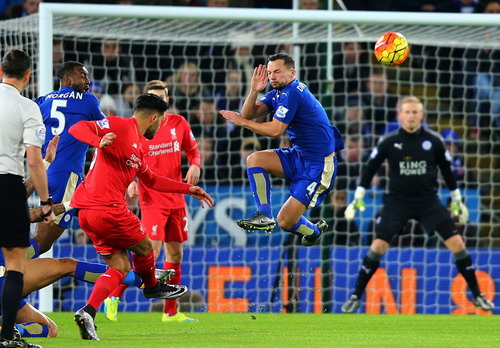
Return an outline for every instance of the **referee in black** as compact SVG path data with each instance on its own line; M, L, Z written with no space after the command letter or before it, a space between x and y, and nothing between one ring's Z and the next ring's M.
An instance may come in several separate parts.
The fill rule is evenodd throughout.
M365 209L364 198L365 192L377 170L386 158L388 162L389 190L384 200L384 205L376 222L376 235L365 258L360 269L353 294L342 307L343 313L354 313L361 305L360 299L369 281L379 266L381 257L388 249L392 240L403 228L409 219L416 219L429 234L435 231L439 234L447 248L454 254L457 268L466 281L472 293L474 306L490 311L494 309L494 304L480 293L472 260L465 247L464 241L457 231L449 212L438 199L438 167L451 193L452 201L451 208L453 215L458 217L461 224L468 220L468 210L464 204L451 169L451 157L447 151L440 135L421 126L424 117L423 106L417 97L406 97L400 101L398 117L402 128L383 137L372 152L355 193L354 201L348 205L344 215L348 219L353 219L356 211Z
M0 190L2 195L0 201L0 246L4 255L6 267L0 271L0 276L4 277L3 291L1 295L2 317L2 325L0 341L0 347L41 347L26 342L19 337L14 337L14 326L18 308L22 298L24 282L23 278L25 259L25 250L30 244L30 220L28 212L26 189L23 183L24 175L24 156L27 155L27 163L37 192L41 200L43 216L47 223L53 221L55 217L52 211L52 203L48 193L46 172L41 153L41 148L45 139L45 129L39 108L36 103L22 96L21 93L29 83L31 72L31 58L23 51L16 48L6 53L1 63L0 72L2 79L0 86Z

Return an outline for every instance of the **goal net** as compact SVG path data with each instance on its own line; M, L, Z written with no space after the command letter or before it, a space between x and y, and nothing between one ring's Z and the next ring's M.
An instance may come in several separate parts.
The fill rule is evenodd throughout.
M361 262L373 237L373 222L381 206L387 180L383 170L378 173L367 195L367 208L352 224L344 220L342 211L350 200L371 148L381 136L397 128L396 107L401 96L414 95L421 99L426 111L425 126L442 133L453 158L453 167L470 212L470 222L458 227L475 262L482 292L499 307L500 269L499 183L500 137L500 23L485 15L342 12L187 8L134 6L130 12L122 6L98 6L94 14L87 7L66 5L59 8L46 4L53 12L53 27L47 14L0 22L1 53L14 46L26 48L37 64L28 97L36 97L39 84L43 93L58 87L54 72L63 60L76 60L85 63L93 81L92 92L98 94L104 112L129 117L132 103L149 79L168 81L173 111L187 118L196 136L203 160L201 185L215 198L215 208L201 210L196 202L188 200L190 239L184 250L182 282L190 288L190 295L181 300L182 311L237 312L338 312L353 289ZM288 140L261 137L226 123L217 112L221 109L239 110L248 91L254 66L265 63L268 56L278 52L290 53L295 57L299 79L308 85L345 138L346 149L338 155L339 167L336 188L320 207L310 212L311 220L326 219L330 227L318 247L303 248L295 236L278 229L271 234L244 232L236 225L235 220L253 214L256 208L246 180L245 157L254 151L285 146ZM447 314L484 313L474 308L464 281L455 268L453 257L436 236L424 233L417 223L410 221L384 257L380 267L368 286L361 311L368 313L434 313ZM410 57L401 67L387 68L374 61L372 49L377 38L386 31L398 31L405 35L410 45ZM77 221L54 246L54 255L102 262L78 227ZM54 298L54 310L76 310L85 302L92 287L66 278L55 284L59 295ZM126 311L148 311L152 303L143 298L139 290L129 288L120 308ZM287 183L273 179L272 204L275 215L289 195ZM447 205L448 190L441 186L440 199ZM38 30L40 17L44 21L41 43ZM137 209L136 202L130 201L131 209Z

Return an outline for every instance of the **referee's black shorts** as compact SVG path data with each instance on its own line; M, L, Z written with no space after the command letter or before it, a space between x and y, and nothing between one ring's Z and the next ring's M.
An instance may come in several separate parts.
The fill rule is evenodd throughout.
M10 174L0 174L0 190L1 194L0 205L0 247L10 248L15 247L29 247L30 243L30 221L28 213L28 206L27 202L26 189L23 183L23 177Z
M437 229L435 228L446 222L451 222L454 227L454 223L448 210L439 200L437 196L429 197L429 198L416 201L402 199L386 196L384 199L384 205L376 222L376 238L391 243L392 239L402 231L408 220L413 219L418 221L426 233L431 234ZM445 228L438 232L443 240L446 240L457 233L455 228Z

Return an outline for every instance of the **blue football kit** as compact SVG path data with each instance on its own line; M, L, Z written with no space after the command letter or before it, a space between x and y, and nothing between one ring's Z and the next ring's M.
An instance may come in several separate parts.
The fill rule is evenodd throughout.
M272 89L259 101L265 104L274 118L288 125L286 131L293 145L291 148L275 150L279 157L285 174L285 178L290 184L290 195L310 208L319 205L332 188L336 177L337 159L331 154L336 153L344 148L344 142L337 128L331 125L328 117L323 107L310 91L306 85L296 79L281 90Z
M80 121L102 120L105 116L100 109L98 99L91 93L79 92L68 86L33 100L39 105L47 131L46 140L42 150L44 157L48 143L57 135L61 136L56 153L56 158L47 171L49 190L54 202L58 203L70 200L72 195L82 178L88 145L78 140L68 133L70 127ZM59 216L55 223L64 228L68 227L74 213L73 209L71 211Z

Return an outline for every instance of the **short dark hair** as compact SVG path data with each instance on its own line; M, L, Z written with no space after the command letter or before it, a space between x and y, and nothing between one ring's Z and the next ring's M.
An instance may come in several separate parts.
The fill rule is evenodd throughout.
M159 113L163 114L168 109L168 105L163 99L156 95L151 93L146 93L141 95L135 100L134 105L134 111L149 110L153 110Z
M58 72L57 76L61 81L64 77L64 76L72 74L74 71L75 67L80 66L80 67L84 67L84 64L81 63L76 61L66 61L68 62L64 62Z
M7 77L19 79L22 79L27 72L31 69L31 64L32 64L30 56L24 51L20 49L12 49L4 55L1 65L2 67L4 76Z
M283 60L286 67L290 69L292 68L295 68L295 62L292 56L289 55L284 53L278 53L273 55L272 55L268 58L268 62L269 61Z

